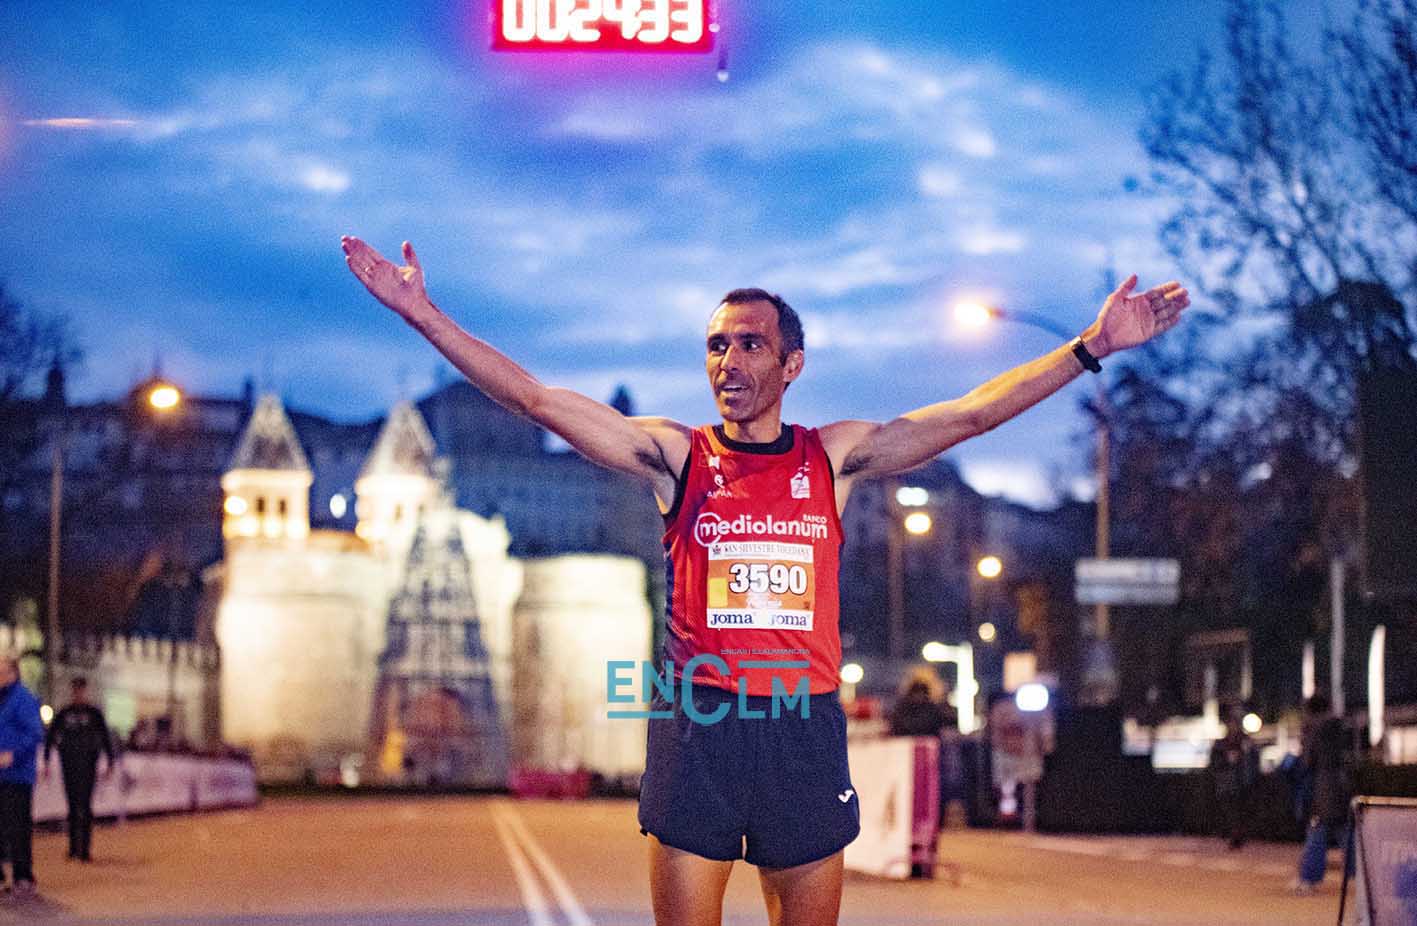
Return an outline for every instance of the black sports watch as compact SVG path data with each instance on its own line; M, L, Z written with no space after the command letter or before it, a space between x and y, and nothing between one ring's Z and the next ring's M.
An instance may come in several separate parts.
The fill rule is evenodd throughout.
M1078 335L1070 344L1071 351L1086 370L1096 373L1100 373L1102 368L1098 359L1088 351L1083 342L1082 337Z

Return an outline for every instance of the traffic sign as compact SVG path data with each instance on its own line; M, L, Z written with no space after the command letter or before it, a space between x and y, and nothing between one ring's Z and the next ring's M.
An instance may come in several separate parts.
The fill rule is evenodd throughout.
M1180 564L1175 559L1078 559L1075 566L1075 599L1079 604L1152 605L1174 605L1179 599Z

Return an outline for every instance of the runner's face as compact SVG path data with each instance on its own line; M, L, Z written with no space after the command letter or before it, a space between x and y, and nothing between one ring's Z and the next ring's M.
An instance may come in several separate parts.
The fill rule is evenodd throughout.
M748 303L720 306L710 319L706 344L706 368L720 414L725 421L744 422L754 420L780 403L784 388L801 372L802 352L795 351L780 361L781 339L775 306L762 300Z

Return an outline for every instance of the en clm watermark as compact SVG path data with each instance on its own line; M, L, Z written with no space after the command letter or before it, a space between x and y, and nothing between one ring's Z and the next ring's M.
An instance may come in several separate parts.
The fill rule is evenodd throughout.
M729 667L723 659L713 654L700 654L690 659L683 668L677 689L673 662L666 662L662 672L650 661L612 660L607 662L607 701L611 704L650 703L655 694L672 704L677 696L684 714L695 724L712 725L722 720L736 707L736 719L777 719L786 711L796 710L803 719L810 717L809 681L806 675L799 675L790 693L778 675L772 675L770 702L766 707L754 708L750 705L746 679L738 677L736 705L724 700L708 711L702 710L694 700L692 678L700 667L711 666L724 676L729 675ZM804 660L739 660L739 669L806 669L810 663ZM611 719L668 719L674 716L674 710L608 710L607 717ZM621 690L634 685L633 669L640 668L640 698L632 691Z

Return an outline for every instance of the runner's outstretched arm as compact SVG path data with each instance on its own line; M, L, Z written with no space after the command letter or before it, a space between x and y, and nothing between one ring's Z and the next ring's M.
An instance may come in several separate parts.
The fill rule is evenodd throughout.
M822 428L822 439L837 474L841 479L886 475L916 468L956 444L994 428L1036 404L1076 378L1085 369L1067 344L1045 355L1006 372L958 398L911 411L887 423L845 420ZM1182 311L1190 304L1188 292L1173 280L1139 294L1132 294L1138 279L1133 274L1107 299L1096 320L1081 335L1085 347L1097 359L1143 343L1177 324Z
M628 418L614 408L573 391L544 385L522 367L485 342L467 333L431 302L426 291L423 272L411 244L403 242L404 266L396 266L357 237L343 236L342 245L349 268L374 297L393 310L434 345L469 381L510 412L527 417L563 438L594 463L644 479L652 485L662 507L667 508L674 496L674 484L689 450L689 429L663 418Z

